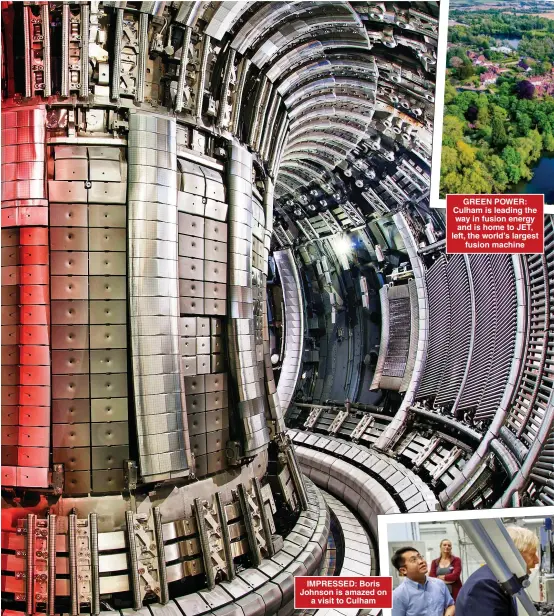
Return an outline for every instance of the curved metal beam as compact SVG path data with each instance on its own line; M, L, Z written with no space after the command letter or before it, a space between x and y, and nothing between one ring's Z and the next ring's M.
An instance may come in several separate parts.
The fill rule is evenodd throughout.
M293 397L302 363L304 327L304 318L302 296L300 285L300 280L296 263L292 251L288 250L274 252L274 257L281 281L285 306L285 353L281 368L281 373L277 390L283 413L285 414Z

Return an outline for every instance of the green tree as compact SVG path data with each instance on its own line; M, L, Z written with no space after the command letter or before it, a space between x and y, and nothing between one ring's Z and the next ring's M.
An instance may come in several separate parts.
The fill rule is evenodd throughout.
M443 130L443 143L448 146L455 147L457 142L463 139L464 122L455 116L448 115L444 117Z
M554 135L551 134L553 133L546 133L543 137L543 144L546 151L550 152L554 152Z
M532 120L528 115L524 113L518 112L516 115L516 124L519 135L526 137L529 133L531 129L532 124Z
M472 64L466 63L457 69L458 74L461 81L466 80L474 76L475 70Z
M480 161L475 161L471 166L464 169L462 179L462 184L467 191L472 194L478 194L487 193L490 191L492 182L484 165Z
M502 152L502 159L506 166L506 171L508 178L511 183L517 183L521 178L521 171L520 167L521 163L521 157L518 151L513 146L506 146Z
M463 141L458 141L457 145L459 156L459 161L462 168L470 167L475 162L476 158L476 149L471 146Z
M504 122L499 115L495 114L492 118L491 125L491 144L493 148L502 149L506 145L508 140L507 136Z
M453 102L457 95L457 91L453 85L447 82L445 85L445 105L448 105Z
M449 146L445 146L442 148L441 161L441 172L445 175L458 170L459 160L458 151L454 148Z
M504 161L499 155L493 155L485 160L486 165L493 179L493 192L498 193L502 193L506 188L509 182L509 180Z
M486 129L490 124L490 115L488 106L481 106L478 110L477 121L476 126L481 129Z
M538 130L542 133L548 133L552 132L552 128L548 116L542 111L537 111L535 115L535 119Z

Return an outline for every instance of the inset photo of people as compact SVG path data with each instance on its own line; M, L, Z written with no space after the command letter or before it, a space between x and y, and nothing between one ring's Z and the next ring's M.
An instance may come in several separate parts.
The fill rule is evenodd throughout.
M521 509L517 512L506 510L479 512L479 518L472 512L451 512L447 514L428 514L380 517L380 553L382 575L391 575L393 579L393 601L392 616L544 616L554 614L554 538L552 530L554 507Z

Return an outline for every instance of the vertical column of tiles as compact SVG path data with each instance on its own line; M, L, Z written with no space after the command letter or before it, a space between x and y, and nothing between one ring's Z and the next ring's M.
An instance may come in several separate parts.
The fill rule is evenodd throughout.
M50 220L51 268L52 356L53 462L65 464L65 491L69 494L85 494L91 491L90 428L90 332L88 302L89 294L89 248L87 202L88 162L86 146L59 146L53 149L53 177L49 181L49 193L52 202Z
M1 400L2 406L2 485L11 486L17 485L17 455L18 449L17 444L19 432L19 394L20 376L19 353L20 299L19 273L20 265L19 230L15 228L2 229L2 264L1 268L2 276L2 336L1 340L2 362Z
M223 179L220 172L183 160L178 160L182 173L182 190L178 192L179 222L179 267L182 365L185 376L185 388L191 447L195 457L195 473L198 478L227 468L225 450L228 439L227 384L222 339L227 293L227 209ZM218 391L216 402L214 398L215 386Z
M269 414L273 428L273 435L279 434L285 430L285 426L275 382L270 350L270 341L268 321L267 292L267 283L269 264L269 254L273 232L273 209L274 189L272 179L266 178L264 185L264 189L263 202L265 223L263 233L263 265L262 269L263 291L263 300L262 313L263 321L262 325L265 380L265 385L269 409Z
M48 227L25 226L20 228L20 276L21 282L20 303L20 385L19 408L18 467L17 485L24 487L47 487L49 483L48 475L50 456L51 365L49 356L50 346L49 270L48 255Z
M264 306L266 299L264 274L266 270L265 266L264 251L265 219L264 211L259 201L255 197L252 202L252 293L254 324L254 333L256 357L257 375L261 390L265 393L265 376L263 334L263 322ZM264 394L263 399L266 419L270 417L268 399Z
M227 460L225 452L226 446L229 439L228 398L227 373L217 373L205 375L205 394L206 400L205 404L206 412L205 420L206 432L207 472L211 474L227 468Z
M45 186L45 107L26 107L2 111L2 285L2 382L3 484L27 487L47 487L49 483L48 475L50 435L50 384L48 267L48 205Z
M260 331L259 296L259 288L253 254L253 242L258 224L254 218L253 186L253 166L252 155L245 149L234 142L230 149L230 159L228 167L229 197L229 350L231 374L236 385L238 402L236 410L241 426L234 429L235 438L240 438L243 448L243 455L250 456L266 448L269 441L269 435L266 419L266 408L265 387L260 378L256 331ZM255 311L254 297L257 302Z
M175 120L150 114L130 114L129 127L129 222L128 226L130 290L130 325L132 350L134 398L141 474L147 481L167 479L186 475L189 469L187 457L189 442L181 380L179 322L178 248L176 126Z
M89 267L90 281L94 280L94 292L89 293L91 409L91 435L92 491L97 492L119 491L124 488L123 469L124 460L129 457L127 354L127 308L126 304L127 244L126 201L127 167L121 149L110 147L88 147L90 181L88 215L89 231ZM98 298L98 289L104 292L104 297Z

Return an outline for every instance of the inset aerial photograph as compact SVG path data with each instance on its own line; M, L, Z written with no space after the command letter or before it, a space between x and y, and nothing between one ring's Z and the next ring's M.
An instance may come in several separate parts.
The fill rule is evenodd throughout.
M554 2L506 2L450 0L440 193L442 198L447 194L498 193L545 194L545 204L554 202L554 39Z

